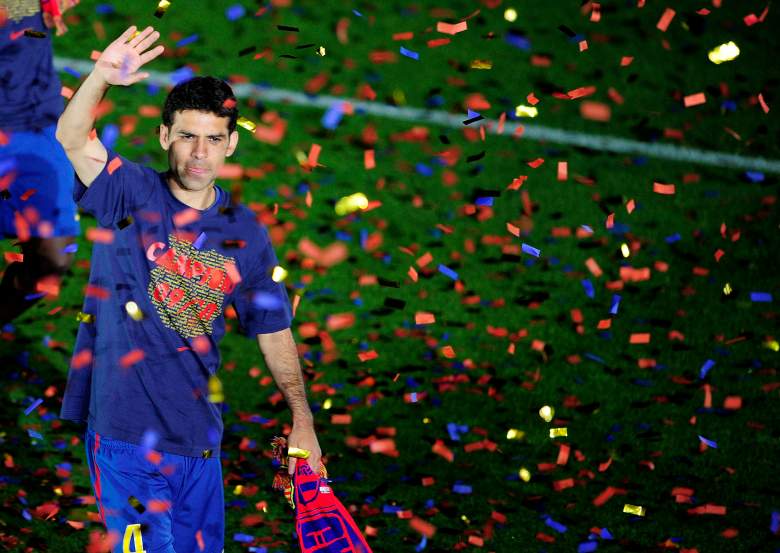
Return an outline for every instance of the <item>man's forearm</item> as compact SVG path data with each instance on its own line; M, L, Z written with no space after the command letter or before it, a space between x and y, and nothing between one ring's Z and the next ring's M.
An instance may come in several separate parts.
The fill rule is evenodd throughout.
M57 139L66 150L82 148L89 140L89 134L94 126L96 109L110 85L98 75L92 72L82 84L67 105L58 122L56 134Z
M285 333L285 335L274 341L272 346L265 346L263 350L265 359L278 388L282 393L293 415L293 423L313 424L313 417L306 396L306 390L295 344L290 333Z

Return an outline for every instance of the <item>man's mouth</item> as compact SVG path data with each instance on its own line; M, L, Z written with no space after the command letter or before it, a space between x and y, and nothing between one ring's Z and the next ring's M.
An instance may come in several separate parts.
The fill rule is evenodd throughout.
M199 167L187 166L186 171L190 174L198 176L203 175L207 173L207 168L203 167Z

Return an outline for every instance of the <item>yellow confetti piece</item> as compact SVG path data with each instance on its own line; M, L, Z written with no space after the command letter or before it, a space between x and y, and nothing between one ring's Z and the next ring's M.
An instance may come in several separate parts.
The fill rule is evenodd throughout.
M368 200L364 193L356 193L349 196L346 196L339 199L335 206L335 211L337 215L342 216L357 211L362 210L368 207Z
M223 389L220 379L215 375L211 375L209 379L208 385L209 393L208 398L209 402L214 403L220 403L224 401Z
M525 436L525 432L517 429L512 428L507 431L506 438L509 440L520 440L524 438Z
M539 416L546 422L550 422L554 416L554 409L550 406L546 405L541 407L539 411Z
M257 126L255 123L244 117L240 116L237 120L236 124L240 126L251 132L254 132Z
M322 46L320 46L316 51L317 55L319 55L323 57L325 57L326 53L326 49Z
M431 420L430 418L426 417L425 416L422 420L423 423L426 424L430 424Z
M645 516L645 508L641 506L633 505L629 504L625 504L623 508L623 512L626 513L633 514L639 516Z
M295 447L288 447L288 457L292 457L296 458L307 459L310 455L310 451L302 449Z
M723 289L723 293L726 295L730 295L731 294L733 290L730 284L731 283L726 283Z
M621 243L621 252L624 258L628 258L630 255L630 250L627 244L623 243L622 245Z
M515 109L515 117L528 117L532 118L538 116L538 110L536 107L523 105L518 105Z
M488 70L492 69L492 61L476 59L471 62L471 68L474 69Z
M711 62L718 64L728 61L731 61L738 57L740 53L738 46L732 41L722 44L716 47L708 53L708 57Z
M241 495L243 491L243 485L236 485L233 491L233 494L236 495Z
M531 478L531 474L529 470L524 467L521 467L518 472L519 478L525 482L529 482Z
M567 432L567 428L551 428L549 432L550 439L551 438L560 437L566 437L568 436Z
M766 342L765 341L764 346L769 349L770 349L775 352L776 352L780 351L780 342L779 344L777 340L770 340Z
M95 322L94 321L94 315L82 312L79 312L76 318L78 322L91 323Z
M332 400L331 398L327 398L323 403L323 409L327 410L331 408L332 406Z
M160 0L155 11L154 16L160 19L166 12L171 4L170 0Z
M400 89L393 89L392 95L395 105L406 105L406 99L404 91Z
M504 19L509 22L513 22L516 21L517 17L517 11L513 8L507 8L504 13Z
M128 314L133 320L138 321L143 320L143 313L136 303L135 301L130 301L125 304L125 309Z
M277 265L273 269L271 277L274 282L283 282L288 275L288 272L282 267Z

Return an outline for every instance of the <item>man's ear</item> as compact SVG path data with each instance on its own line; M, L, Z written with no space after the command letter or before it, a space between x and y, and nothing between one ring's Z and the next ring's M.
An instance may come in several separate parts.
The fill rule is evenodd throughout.
M170 140L169 129L165 124L161 124L159 128L159 138L160 144L163 150L168 151L170 144Z
M235 150L237 146L239 138L239 133L234 130L229 137L229 142L228 147L226 153L226 157L231 156Z

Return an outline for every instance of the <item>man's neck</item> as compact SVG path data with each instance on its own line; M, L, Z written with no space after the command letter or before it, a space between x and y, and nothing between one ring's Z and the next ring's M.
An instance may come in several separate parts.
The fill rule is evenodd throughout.
M189 191L180 186L172 177L168 177L167 182L169 188L171 192L179 201L192 208L203 211L209 209L216 199L216 188L213 183L207 188L201 191Z

